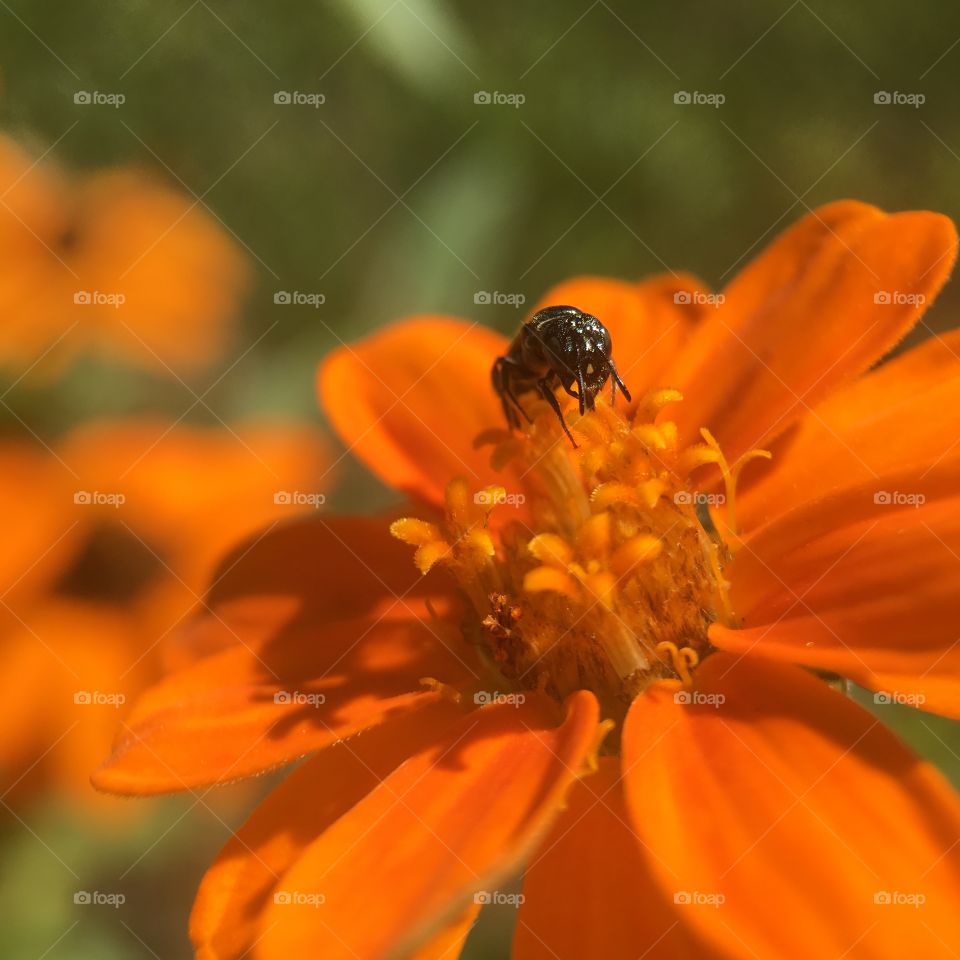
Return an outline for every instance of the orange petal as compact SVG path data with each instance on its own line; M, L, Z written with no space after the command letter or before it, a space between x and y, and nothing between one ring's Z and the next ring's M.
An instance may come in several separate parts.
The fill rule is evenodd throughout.
M48 374L61 368L64 360L90 342L138 363L174 377L206 363L222 351L247 284L248 268L238 247L202 205L137 172L126 170L99 172L85 179L70 180L42 158L36 162L10 140L0 137L0 191L6 200L0 210L0 252L7 267L0 289L0 313L4 318L6 332L0 347L0 362L16 361Z
M344 443L377 475L394 487L442 505L445 484L455 476L464 476L475 490L497 481L515 493L520 483L498 474L489 466L490 451L473 449L473 439L485 429L504 425L500 403L491 385L491 369L496 357L505 351L507 344L502 336L480 326L448 318L418 317L391 326L356 343L341 347L329 356L320 370L319 389L322 403Z
M58 170L43 159L37 160L29 155L11 138L2 135L0 139L0 190L5 200L0 218L0 242L5 254L12 254L23 246L32 236L26 225L30 225L44 240L66 229L67 185ZM33 237L33 242L39 245L40 241Z
M960 484L960 461L952 459L927 470L925 476L902 471L883 495L926 498L922 505L875 502L878 493L871 483L794 510L748 537L724 573L733 583L731 599L743 627L734 631L715 625L710 632L715 645L733 651L750 651L840 673L868 687L900 696L914 705L960 717L960 649L956 642L956 626L960 617L960 499L954 495Z
M709 317L665 379L684 393L686 401L668 413L679 424L681 441L696 441L701 427L709 427L732 462L749 448L763 445L831 391L868 368L904 336L944 284L954 261L957 234L948 218L922 211L888 215L867 205L846 200L817 209L786 232L729 284L724 303Z
M431 596L438 604L452 592L450 579L439 573L423 577L415 567L409 549L389 534L390 517L332 516L320 514L277 525L244 541L222 560L213 577L205 604L213 613L201 616L170 643L169 661L178 668L201 656L237 642L253 631L260 637L278 636L295 625L318 628L329 622L353 617L396 603L402 613L404 599Z
M302 518L253 537L238 546L221 563L207 597L208 605L233 604L262 596L277 596L295 600L305 619L325 616L331 620L334 612L347 616L365 612L388 598L443 592L444 578L422 576L413 565L409 548L390 534L391 515L378 517L322 516Z
M122 495L122 506L71 505L77 519L94 515L98 521L127 525L133 537L140 537L159 555L183 588L186 604L205 587L212 567L240 538L316 509L311 506L332 487L333 477L325 469L332 459L312 427L282 421L237 423L229 428L185 426L160 419L145 418L88 423L72 433L62 447L63 458L79 476L74 487L83 491Z
M110 351L171 376L179 376L184 369L201 367L222 353L247 284L247 267L239 247L200 205L139 174L121 170L98 173L81 186L76 195L77 247L70 260L80 279L73 285L85 290L124 295L119 306L81 306L74 310L88 336L93 335Z
M4 505L4 548L0 556L0 594L6 603L21 611L27 603L46 593L67 570L79 551L92 525L90 517L76 510L74 503L77 486L63 464L37 447L7 440L0 451L0 500Z
M290 805L282 822L271 818L272 827L287 835L291 865L281 872L276 856L243 871L256 873L261 894L257 911L241 910L241 916L255 916L253 958L283 955L334 958L379 957L391 951L401 955L436 936L472 902L474 891L493 890L519 868L520 862L548 827L596 738L598 715L596 700L585 692L571 698L566 722L555 727L556 706L532 697L522 706L494 705L465 716L452 736L440 731L435 746L419 751L362 797L350 796L347 812L318 810L318 792L298 790L288 794ZM255 856L262 843L244 827L225 860ZM317 909L296 906L297 894L314 893L324 899ZM193 936L202 948L212 934L194 918ZM247 944L239 943L234 951L200 952L199 956L228 960ZM209 896L215 907L226 885L221 881ZM330 785L345 782L342 774L329 777ZM204 906L201 917L216 916Z
M244 956L258 937L257 927L279 877L294 865L302 852L371 791L407 758L428 749L464 720L462 710L442 699L366 732L361 736L332 745L298 767L259 806L221 852L202 880L191 917L190 930L200 960L221 960ZM326 921L326 909L316 917Z
M142 636L133 617L123 609L61 598L48 600L16 614L5 605L0 615L2 669L0 673L0 697L5 717L0 732L0 767L4 774L4 799L21 803L34 798L38 788L52 786L86 811L108 812L115 817L119 802L98 795L90 789L89 773L108 750L124 707L142 685L149 658L144 658Z
M710 293L699 280L687 274L667 274L637 283L602 277L578 277L554 286L537 303L532 313L549 305L570 304L598 317L610 331L614 358L621 376L637 402L647 390L661 385L661 374L687 341L695 325L710 308L704 305Z
M5 267L0 289L0 314L4 319L4 335L0 340L0 362L17 367L18 376L34 365L45 368L48 362L40 357L71 327L65 319L78 285L63 262L63 238L70 235L70 188L66 181L48 161L30 156L9 138L0 135L0 194L5 199L0 208L0 251ZM60 249L61 262L50 252Z
M749 530L795 506L837 490L874 480L878 489L884 489L884 475L908 465L926 465L946 456L960 455L957 424L951 413L960 409L960 331L934 336L833 395L800 419L795 428L773 447L773 460L763 472L751 466L745 477L752 483L738 493L737 512L742 530Z
M960 831L960 802L935 769L915 757L874 718L809 674L791 666L737 658L721 653L708 657L697 672L699 705L679 705L669 693L640 696L629 713L624 732L624 764L628 804L634 826L663 888L699 933L732 955L807 960L812 957L949 957L955 940L960 871L955 849Z
M252 637L169 677L143 695L128 718L111 758L94 776L94 785L105 791L129 794L150 794L181 790L240 778L275 767L441 695L423 692L422 677L435 677L454 684L477 677L470 650L454 638L449 648L423 608L411 608L387 616L288 629L281 636Z
M695 940L671 900L667 899L649 870L643 850L629 824L618 760L602 757L597 773L572 785L565 809L525 868L524 900L519 912L512 954L514 960L552 960L559 957L582 958L601 957L605 960L694 960L706 960L715 955Z

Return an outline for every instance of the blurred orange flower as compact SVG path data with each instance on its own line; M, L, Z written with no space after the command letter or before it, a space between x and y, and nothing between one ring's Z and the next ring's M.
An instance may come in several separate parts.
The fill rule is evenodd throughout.
M5 267L0 285L0 310L5 331L0 341L0 364L33 364L42 354L46 364L59 363L90 347L140 366L178 374L208 363L224 350L246 281L246 265L235 244L198 203L133 170L108 171L72 178L43 160L34 160L10 138L0 138L0 251Z
M634 401L626 415L601 399L591 414L567 413L580 447L567 444L548 405L525 396L534 420L521 436L506 433L488 372L506 342L493 332L454 319L416 317L333 354L321 370L320 393L341 436L375 473L412 498L392 534L416 547L417 576L382 518L315 518L246 544L231 556L187 638L224 649L155 685L137 704L95 783L104 790L136 795L190 789L254 774L315 752L255 812L209 870L198 894L190 929L200 958L456 956L481 904L507 898L497 888L526 866L513 955L520 958L951 956L960 891L960 801L934 769L911 754L885 727L813 671L852 678L879 694L959 717L960 511L956 412L960 407L960 334L936 338L873 371L869 369L909 331L946 280L957 238L949 220L927 212L887 215L862 203L842 202L820 208L782 235L718 296L684 275L631 284L596 278L574 280L550 291L542 303L572 303L603 318ZM739 473L762 447L774 456Z
M195 607L221 553L238 538L271 524L284 523L299 511L292 494L309 503L329 469L330 455L312 428L283 422L244 423L228 429L188 426L161 420L139 419L94 423L74 431L48 455L12 443L0 448L0 502L7 504L7 549L0 570L0 649L4 661L0 687L5 719L0 745L6 788L12 798L31 796L47 782L73 792L75 800L90 802L89 773L108 748L123 706L162 669L188 663L202 651L184 649L171 639L173 629Z

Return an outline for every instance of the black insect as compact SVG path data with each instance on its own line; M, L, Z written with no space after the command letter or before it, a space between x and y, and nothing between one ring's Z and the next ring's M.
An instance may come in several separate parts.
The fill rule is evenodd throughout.
M505 355L498 357L492 368L493 386L500 398L508 425L518 429L521 424L518 413L531 422L519 399L522 394L533 391L543 397L552 407L572 444L577 447L564 419L555 391L557 385L578 399L580 415L595 408L595 398L609 378L611 382L611 401L615 400L617 386L629 402L631 395L619 375L611 355L612 347L609 332L597 318L569 304L545 307L524 323Z

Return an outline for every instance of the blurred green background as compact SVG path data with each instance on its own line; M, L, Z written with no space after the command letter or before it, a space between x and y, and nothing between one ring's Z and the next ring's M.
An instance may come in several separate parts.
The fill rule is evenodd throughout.
M881 2L682 2L639 5L610 1L442 3L437 0L343 0L325 3L132 0L122 5L0 0L0 124L5 132L71 169L133 164L149 168L211 210L247 251L258 276L243 326L226 361L189 382L199 392L228 370L206 399L224 420L248 414L287 413L322 420L312 395L315 364L329 348L410 312L463 314L509 332L520 322L522 310L474 303L479 290L521 295L532 303L547 286L574 273L602 273L632 278L666 269L689 269L718 287L772 235L815 204L849 195L890 208L929 208L960 215L959 6ZM212 814L192 798L153 803L147 823L91 824L56 802L4 822L0 900L8 955L22 957L187 957L185 916L200 873L251 799ZM160 409L179 417L191 396L176 381L82 361L55 393L23 384L10 396L13 409L46 438L90 416ZM960 736L948 723L888 706L882 714L960 781ZM475 931L470 956L505 956L510 907ZM332 508L366 506L383 493L352 465ZM71 894L77 889L125 890L127 902L121 910L74 908ZM914 336L955 325L960 285L952 285ZM121 108L73 103L77 90L124 94ZM324 295L317 308L274 303L279 291ZM923 94L922 106L874 103L877 91ZM678 91L724 95L722 106L674 103ZM274 102L277 92L324 96L322 105ZM521 104L474 102L480 91L524 100Z

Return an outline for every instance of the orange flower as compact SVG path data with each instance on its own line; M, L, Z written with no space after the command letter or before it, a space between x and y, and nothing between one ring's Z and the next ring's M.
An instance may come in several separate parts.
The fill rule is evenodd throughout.
M192 427L153 419L92 423L72 433L49 455L12 443L0 447L0 501L7 505L5 562L0 567L0 701L5 715L0 743L5 799L23 801L47 785L72 792L75 799L90 802L89 771L103 756L126 705L167 666L182 666L204 652L198 648L184 649L172 639L174 630L196 605L220 555L233 541L265 525L285 523L299 509L277 494L298 492L314 497L330 456L311 428L283 423L247 423L229 429Z
M417 576L382 518L313 519L235 552L189 636L201 644L243 639L160 683L138 703L95 784L108 791L139 795L194 788L253 774L312 753L258 809L206 874L190 926L200 958L456 956L477 911L509 877L526 868L513 954L519 958L950 956L960 884L960 802L935 771L838 689L840 674L894 699L960 717L960 563L960 449L956 445L960 335L935 339L872 372L868 371L913 325L950 273L957 238L948 220L930 213L885 214L861 203L842 202L819 209L784 234L717 297L687 276L631 284L592 277L552 289L542 303L572 303L601 317L611 332L617 364L635 399L627 415L600 399L594 413L565 412L580 446L571 449L547 404L523 397L534 422L522 434L508 435L488 374L507 343L493 332L454 319L416 317L333 354L321 370L320 391L333 423L356 454L415 503L390 525L394 536L416 547Z
M14 142L0 137L0 251L5 267L0 289L0 309L5 331L0 341L0 363L32 364L43 354L46 363L63 361L92 346L141 366L176 374L208 363L224 349L245 282L246 268L238 249L200 205L133 170L116 170L70 179L43 161L34 161Z

